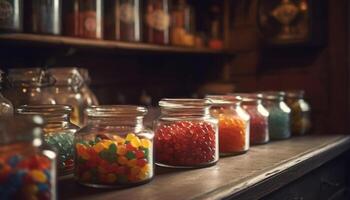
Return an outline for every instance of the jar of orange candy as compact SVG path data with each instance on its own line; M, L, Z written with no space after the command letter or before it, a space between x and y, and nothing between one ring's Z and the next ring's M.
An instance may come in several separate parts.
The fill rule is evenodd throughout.
M220 156L227 156L241 154L247 152L249 148L249 136L250 118L248 114L242 109L241 104L242 98L238 96L226 96L212 95L208 95L207 99L211 101L212 105L211 110L211 115L219 120L219 148Z

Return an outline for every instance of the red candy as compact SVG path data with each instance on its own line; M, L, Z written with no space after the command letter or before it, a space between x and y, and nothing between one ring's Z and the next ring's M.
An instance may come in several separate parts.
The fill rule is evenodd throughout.
M258 111L256 107L257 106L246 105L244 106L243 106L245 110L250 116L250 143L253 144L260 144L268 142L269 138L268 125L268 117L263 115L260 113Z
M156 132L155 142L156 154L155 152L156 161L160 164L168 165L173 166L194 166L206 164L213 162L216 158L217 145L216 137L216 133L214 128L211 124L204 122L199 122L182 121L169 124L164 124L157 127Z

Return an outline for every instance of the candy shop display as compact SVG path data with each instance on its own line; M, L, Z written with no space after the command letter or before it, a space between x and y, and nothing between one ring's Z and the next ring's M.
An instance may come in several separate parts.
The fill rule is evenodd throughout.
M207 100L195 99L164 99L159 102L161 109L161 116L155 123L154 129L155 131L155 154L156 164L164 167L181 168L195 168L209 166L215 164L218 160L219 156L218 141L218 121L210 116L210 105Z
M147 112L146 108L134 106L91 106L86 111L88 118L88 124L76 134L75 143L76 160L75 177L80 184L93 187L105 187L107 188L132 186L148 182L153 178L154 174L153 147L153 139L154 135L152 131L144 128L142 119Z
M263 94L263 102L264 106L268 109L269 113L269 133L270 139L274 140L285 139L289 138L291 136L290 123L290 114L291 110L290 109L284 101L285 93L283 92L266 92L264 93Z
M23 0L1 0L0 3L0 31L9 32L22 32L23 30Z
M64 18L64 34L70 36L75 36L79 37L88 38L103 39L103 6L104 0L71 0L63 2Z
M263 144L268 142L269 140L268 118L269 114L268 110L262 105L262 94L257 94L251 93L253 94L245 93L234 94L242 97L242 108L249 114L250 118L250 144L254 145L255 144Z
M44 0L46 1L38 0L31 0L33 1L29 1L28 0L29 4L24 4L30 8L30 15L28 19L23 22L28 22L30 23L26 26L29 26L28 30L31 32L36 33L52 34L56 35L60 35L62 31L62 0Z
M167 44L170 42L169 33L170 24L169 5L169 0L148 0L146 1L145 2L145 19L144 34L144 38L145 42L157 44Z
M52 89L51 87L53 86L55 81L51 75L46 71L39 68L18 68L16 69L9 69L9 73L8 77L11 87L6 89L3 93L5 97L9 99L12 103L15 108L19 107L21 105L56 104L56 102L50 90Z
M55 84L53 90L51 90L53 94L55 100L57 104L63 104L72 106L73 111L70 117L71 117L71 122L81 127L83 126L84 122L84 109L92 105L97 105L98 103L96 98L88 87L86 81L88 74L87 70L80 68L70 68L67 67L63 68L52 68L48 70L55 80Z
M27 105L17 108L17 113L21 115L30 116L38 115L42 117L45 121L45 125L43 127L43 134L45 143L50 146L54 148L58 151L58 175L64 175L69 174L73 172L74 164L74 147L73 145L74 135L80 128L69 122L69 116L73 110L68 106L60 105L39 105L25 106Z
M112 39L116 40L125 41L136 42L141 40L141 4L139 4L143 1L137 0L114 0L110 1L105 1L105 33L107 39Z
M223 156L235 155L240 154L246 152L249 148L249 128L250 118L248 114L243 110L241 106L241 102L242 98L238 96L218 96L210 95L206 97L212 102L211 115L219 120L219 147L220 155Z
M4 200L21 199L25 200L29 199L48 200L52 200L56 199L56 155L54 151L42 147L40 142L33 142L40 140L40 132L37 126L27 125L23 125L25 120L23 119L13 121L1 121L1 126L0 157L0 199ZM7 130L3 130L6 125ZM32 121L39 121L37 119ZM7 126L13 126L10 128Z
M286 94L286 101L287 105L291 108L291 130L293 135L304 135L310 130L311 126L310 112L311 110L309 105L304 99L304 91L288 91Z

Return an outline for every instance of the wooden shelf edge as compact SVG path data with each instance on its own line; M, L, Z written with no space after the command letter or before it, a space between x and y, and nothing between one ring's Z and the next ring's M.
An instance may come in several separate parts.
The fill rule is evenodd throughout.
M215 50L207 48L199 48L181 47L175 46L157 45L142 43L136 43L106 40L88 39L62 36L44 35L35 34L17 33L7 33L3 34L0 34L0 42L11 42L12 45L14 42L23 43L31 43L48 45L52 45L82 48L97 48L111 50L117 50L121 51L125 50L130 51L146 52L167 53L173 53L196 54L214 54L220 55L233 54L228 51L222 50Z

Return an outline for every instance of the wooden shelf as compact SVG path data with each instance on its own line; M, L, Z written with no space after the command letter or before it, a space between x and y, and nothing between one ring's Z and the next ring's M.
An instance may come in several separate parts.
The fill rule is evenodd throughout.
M229 197L233 199L259 199L268 194L288 184L340 155L350 149L350 136L336 135L329 135L327 136L308 136L292 138L288 140L272 142L265 145L254 146L245 154L232 157L221 158L217 165L207 168L192 170L181 170L157 168L156 175L153 181L142 186L119 190L94 189L81 186L74 182L73 178L69 177L64 178L59 181L59 199L109 200L116 199L145 199L160 200L164 199L173 200L181 199L184 200L188 199L205 200L221 199ZM269 191L265 189L269 187Z
M8 34L0 34L0 46L9 45L13 45L48 46L76 48L82 48L108 50L119 52L127 51L128 52L156 53L166 53L189 54L209 54L220 55L229 54L228 52L221 50L215 50L207 48L198 48L182 47L161 45L157 45L142 43L133 43L116 41L106 40L100 40L79 38L60 36L45 35L31 34L12 33Z

